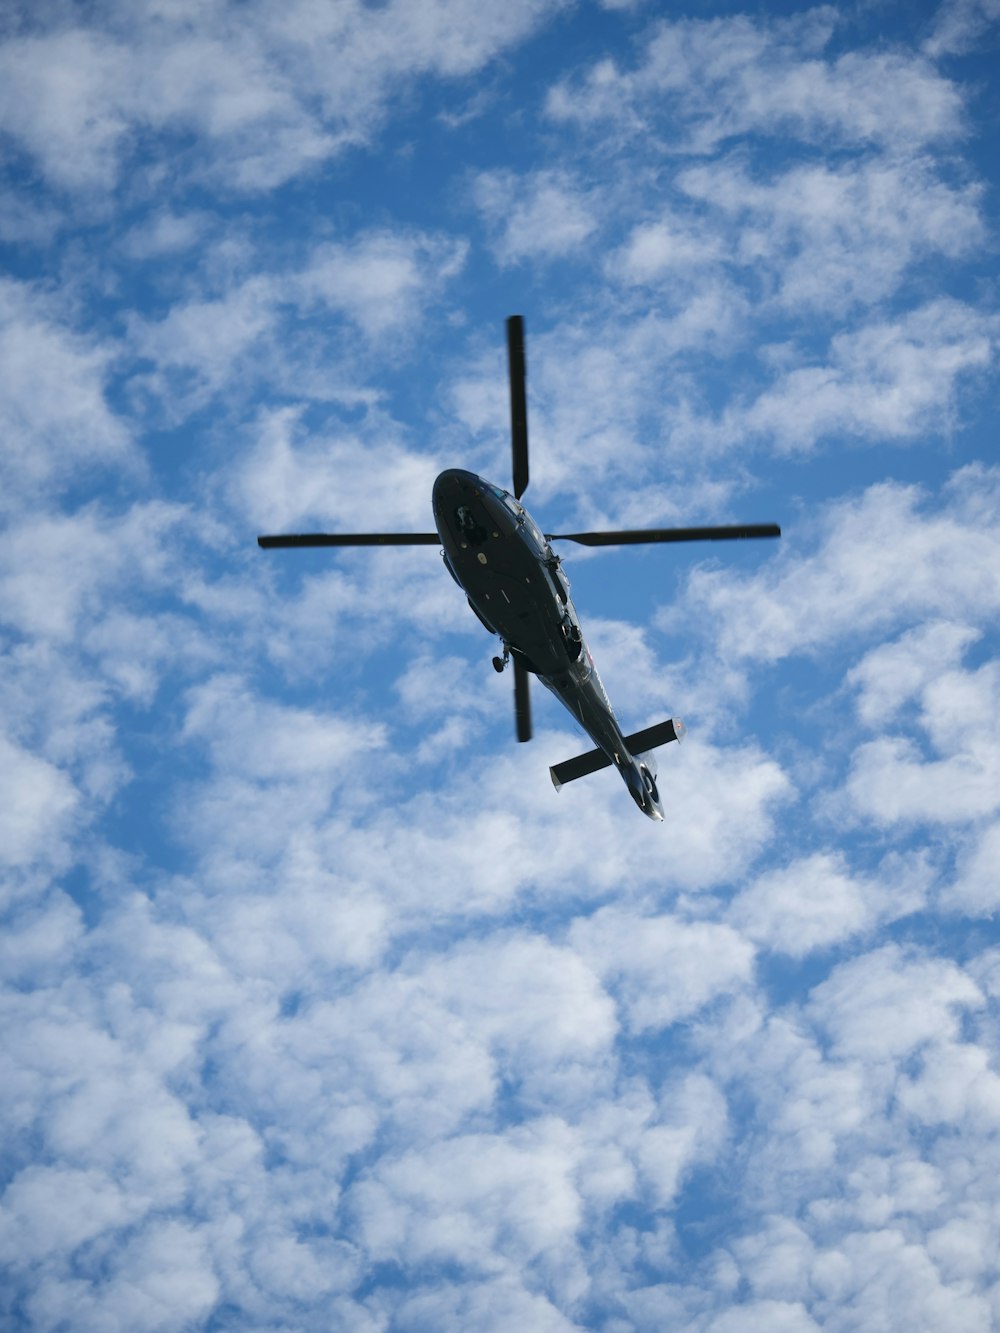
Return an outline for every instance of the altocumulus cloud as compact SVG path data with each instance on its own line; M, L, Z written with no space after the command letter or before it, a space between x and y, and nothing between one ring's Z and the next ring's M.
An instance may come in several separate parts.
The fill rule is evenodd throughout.
M0 418L5 529L0 538L0 984L0 1319L11 1330L552 1330L982 1330L998 1324L1000 893L997 472L992 428L998 331L988 129L995 105L996 4L958 0L922 14L803 8L784 17L650 13L636 5L394 0L382 5L101 3L9 6L0 22ZM539 696L532 746L511 741L509 683L433 549L262 556L252 542L262 528L429 530L432 477L456 463L503 481L509 468L501 316L527 315L533 505L547 530L778 517L781 546L586 554L567 560L592 646L628 729L682 713L690 737L659 756L666 826L640 821L613 772L553 792L545 767L583 748L564 717Z

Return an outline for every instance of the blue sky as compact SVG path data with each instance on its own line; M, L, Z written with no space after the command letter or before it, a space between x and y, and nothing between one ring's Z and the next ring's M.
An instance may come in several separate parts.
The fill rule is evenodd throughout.
M0 22L0 539L2 967L0 1310L12 1331L433 1330L986 1330L1000 1323L1000 869L1000 559L997 0L821 6L530 0L339 1L45 0L5 7ZM565 714L536 690L534 742L515 744L509 682L434 549L260 553L261 530L429 529L432 478L447 465L509 478L503 318L526 317L532 477L527 504L546 529L780 521L782 542L563 554L586 632L626 729L683 716L689 736L659 759L666 824L643 820L613 772L553 791L546 768L583 748Z

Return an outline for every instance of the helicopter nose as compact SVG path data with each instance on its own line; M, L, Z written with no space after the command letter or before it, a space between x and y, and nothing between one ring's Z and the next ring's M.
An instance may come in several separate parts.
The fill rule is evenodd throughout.
M462 515L472 516L476 497L481 491L481 480L474 474L462 469L448 469L439 474L434 483L432 497L434 520L445 549L464 544L460 531L463 525ZM475 521L470 517L469 522Z
M465 469L447 469L439 474L434 483L432 497L435 513L441 513L467 500L475 490L481 488L480 478Z

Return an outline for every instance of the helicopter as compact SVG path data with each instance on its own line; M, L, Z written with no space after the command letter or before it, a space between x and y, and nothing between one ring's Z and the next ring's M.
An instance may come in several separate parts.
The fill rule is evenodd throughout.
M500 639L502 652L491 660L499 673L512 663L516 737L521 743L532 739L530 679L535 676L567 709L595 743L595 748L549 768L557 792L566 783L614 765L639 808L655 822L665 819L651 750L683 737L685 729L680 719L669 719L628 735L623 733L585 639L561 560L550 543L564 541L593 546L780 537L777 523L545 534L520 502L529 482L524 317L515 314L506 320L512 451L512 493L460 467L440 472L432 488L435 533L313 533L258 536L261 548L415 545L439 545L447 571L464 592L471 609L488 632Z

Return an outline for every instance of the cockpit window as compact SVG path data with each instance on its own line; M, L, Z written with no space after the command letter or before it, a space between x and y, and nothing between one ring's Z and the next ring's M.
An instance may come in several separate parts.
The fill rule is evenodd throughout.
M499 487L490 485L488 488L493 495L502 502L515 518L520 518L523 512L522 506L518 502L511 494Z

